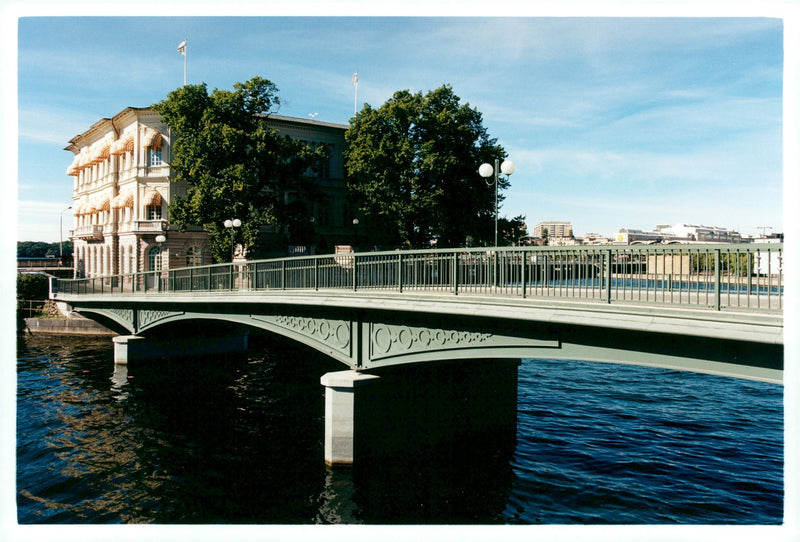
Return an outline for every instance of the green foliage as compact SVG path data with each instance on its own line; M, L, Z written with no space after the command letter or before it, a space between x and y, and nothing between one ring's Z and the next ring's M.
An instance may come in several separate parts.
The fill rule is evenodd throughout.
M44 300L49 298L49 288L48 279L45 275L39 274L17 274L17 300Z
M53 243L26 241L17 243L17 257L30 258L37 258L50 256L54 257L58 257L60 253L59 247L59 243ZM61 249L65 258L71 256L73 251L73 245L72 241L64 241L61 245Z
M741 276L745 276L752 275L755 267L755 255L750 253L734 253L722 252L720 255L720 269L722 273L730 275ZM692 269L696 272L713 273L716 263L716 255L713 253L704 253L692 253L690 256L690 264Z
M499 238L498 243L501 245L516 245L519 240L524 236L527 235L527 228L525 222L525 216L519 215L512 219L502 218L498 219L498 234Z
M503 158L506 152L488 134L482 123L482 114L467 104L463 104L447 84L426 94L399 91L377 110L367 104L355 117L346 135L348 145L345 154L349 190L356 206L374 222L381 225L388 244L422 247L433 237L439 237L439 246L461 246L468 237L483 241L493 238L494 188L488 187L477 171L480 164ZM499 189L508 188L508 182L501 180Z
M285 194L291 193L298 199L313 201L321 196L315 184L306 176L307 172L318 168L327 157L325 148L313 149L300 142L280 135L263 122L264 116L274 111L280 104L276 86L265 78L255 77L244 83L235 83L233 91L214 90L210 95L205 84L187 85L169 93L168 98L152 106L178 137L174 144L170 167L175 174L175 181L186 183L187 189L185 196L173 196L169 206L170 221L181 229L191 225L202 225L209 233L212 254L218 262L230 259L232 242L241 243L249 250L253 247L261 227L268 225L284 228L295 219L296 207L290 207ZM223 224L226 219L240 218L242 225L236 232L235 242Z

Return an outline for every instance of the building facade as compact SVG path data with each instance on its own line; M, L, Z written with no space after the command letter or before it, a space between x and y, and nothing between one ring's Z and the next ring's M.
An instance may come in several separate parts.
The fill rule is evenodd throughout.
M571 222L561 221L550 221L546 222L539 222L534 228L533 234L535 237L551 239L562 238L569 238L573 236L573 228ZM547 235L544 234L545 230L547 231Z
M724 228L713 226L692 225L688 224L664 225L656 225L655 230L644 230L625 228L620 229L615 238L615 244L641 244L664 243L680 243L684 244L699 243L737 243L742 242L741 236L738 232Z
M680 239L702 243L738 243L742 240L739 232L720 227L690 224L681 224L671 225L660 225L656 227L657 231L674 237Z
M66 173L73 178L73 203L74 229L69 233L74 245L74 274L79 277L87 277L158 270L211 263L207 234L199 226L180 232L169 224L168 205L173 196L185 193L185 186L172 181L170 166L173 134L152 109L128 107L113 117L101 119L86 131L74 137L66 148L75 155ZM322 239L327 236L333 245L350 231L345 201L343 151L347 126L273 115L264 117L264 121L279 132L314 145L326 145L331 153L328 166L319 173L317 181L326 197L309 209L309 220Z
M674 236L663 233L659 231L644 230L628 228L621 228L614 238L614 244L647 244L667 242L673 240Z

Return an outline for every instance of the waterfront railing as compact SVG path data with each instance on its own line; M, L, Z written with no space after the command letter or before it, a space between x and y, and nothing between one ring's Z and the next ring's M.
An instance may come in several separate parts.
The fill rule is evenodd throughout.
M73 295L190 293L244 291L334 290L433 293L456 295L485 295L579 300L613 303L665 304L716 309L782 311L784 300L783 244L778 243L754 244L582 246L574 247L513 247L469 249L366 252L270 259L77 279L57 279L53 292Z

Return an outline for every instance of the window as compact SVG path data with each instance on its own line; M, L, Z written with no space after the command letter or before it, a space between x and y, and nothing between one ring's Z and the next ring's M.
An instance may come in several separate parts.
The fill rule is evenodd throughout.
M187 250L186 261L186 266L188 267L204 265L203 264L202 250L197 246L192 246Z
M161 205L159 204L157 205L150 205L146 206L146 210L147 220L160 220L162 217L162 212Z
M321 163L320 168L319 177L323 179L327 179L331 177L331 167L330 167L332 156L331 146L323 144L319 146L324 147L327 156L326 160Z
M149 158L148 162L150 166L162 166L162 151L159 149L149 149Z
M161 269L161 249L158 247L152 247L148 253L148 270L155 271Z

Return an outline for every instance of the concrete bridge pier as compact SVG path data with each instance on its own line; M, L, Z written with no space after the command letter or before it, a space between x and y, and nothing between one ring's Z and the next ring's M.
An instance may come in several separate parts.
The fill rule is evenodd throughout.
M327 373L320 378L325 390L325 462L330 466L351 466L358 462L388 460L394 457L424 461L432 454L451 452L475 445L496 447L498 452L513 450L516 440L518 359L482 359L452 361L396 366L366 373L352 370Z
M183 334L176 336L145 337L138 335L129 335L117 336L113 338L114 348L114 364L124 365L131 361L135 361L167 357L182 357L246 351L248 347L248 332L244 330L239 333L231 333L223 335L213 336L204 335L187 337Z

